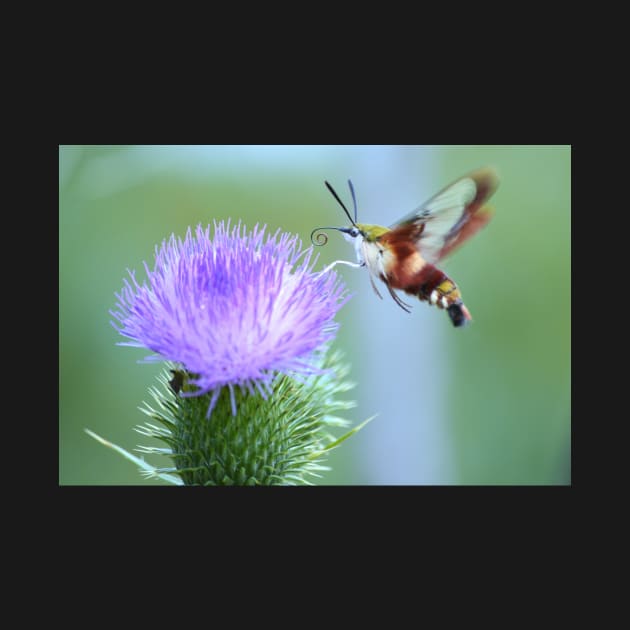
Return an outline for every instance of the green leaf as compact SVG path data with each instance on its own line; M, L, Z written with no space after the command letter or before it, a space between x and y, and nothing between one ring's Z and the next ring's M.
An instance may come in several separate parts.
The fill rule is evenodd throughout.
M184 483L182 479L173 475L162 473L156 467L152 466L142 459L135 456L124 449L108 441L86 428L85 427L85 432L100 443L116 451L132 462L139 466L143 473L148 477L156 477L175 485L183 485Z
M338 447L340 444L363 428L366 424L378 416L378 414L375 414L364 421L346 433L342 436L319 451L312 453L309 457L309 459L313 459L319 456L323 453L331 450Z

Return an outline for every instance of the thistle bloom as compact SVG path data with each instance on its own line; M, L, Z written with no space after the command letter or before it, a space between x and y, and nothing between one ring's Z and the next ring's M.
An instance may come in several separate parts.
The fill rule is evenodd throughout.
M207 415L211 414L223 387L229 387L232 414L236 415L235 385L244 393L254 394L256 390L265 398L271 394L273 381L278 372L300 378L321 373L315 352L334 338L338 325L334 321L335 314L348 299L343 285L334 272L313 273L312 247L302 251L298 237L278 231L265 237L266 225L248 234L240 222L230 230L229 223L214 224L214 239L210 235L210 225L205 230L199 224L193 237L190 227L183 241L172 236L157 247L153 272L144 262L148 282L140 285L131 271L122 291L117 295L117 310L111 312L121 325L111 322L121 335L131 340L118 344L148 348L157 355L146 357L146 361L170 361L182 365L190 376L193 391L181 391L182 396L198 396L211 393Z
M184 240L172 237L156 249L154 269L145 266L147 280L141 286L132 271L117 299L114 327L129 340L119 345L146 347L156 353L145 360L166 362L155 387L149 388L155 406L145 404L140 408L151 420L135 428L141 434L161 441L164 446L139 446L136 450L143 454L165 456L171 460L170 466L158 468L86 429L88 434L138 465L143 475L182 485L265 485L307 483L310 477L327 468L322 463L327 454L364 426L367 420L337 438L329 430L350 424L336 413L354 407L354 403L337 397L353 387L345 378L349 371L340 352L330 348L338 327L333 318L348 298L344 285L330 269L315 273L312 247L304 250L297 236L279 232L266 236L264 227L247 232L240 222L235 227L215 222L213 239L209 227L188 230Z

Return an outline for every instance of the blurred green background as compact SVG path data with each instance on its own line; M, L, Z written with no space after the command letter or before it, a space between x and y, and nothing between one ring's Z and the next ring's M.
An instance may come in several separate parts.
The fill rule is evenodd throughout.
M323 484L571 484L570 336L570 205L571 147L563 146L59 146L59 484L158 484L142 478L134 465L84 434L84 426L128 449L151 442L132 429L146 418L138 409L159 368L136 362L148 352L114 345L122 340L110 325L110 314L127 269L136 269L143 279L142 261L153 262L154 247L172 233L183 236L187 227L233 217L252 227L257 222L299 234L306 245L312 228L323 225L346 225L347 219L322 182L329 180L350 207L351 201L346 181L351 178L357 192L360 222L390 225L454 179L480 166L493 165L502 181L491 202L497 211L493 221L446 262L443 269L457 282L475 322L465 329L454 329L445 313L416 302L411 314L403 313L385 293L383 302L373 294L365 269L338 268L354 296L338 315L341 327L336 344L346 352L357 387L346 396L359 402L349 415L354 424L378 412L378 416L327 460L332 469L318 481ZM354 252L340 235L332 234L327 246L319 249L321 266L339 258L354 260ZM165 460L146 458L164 466Z

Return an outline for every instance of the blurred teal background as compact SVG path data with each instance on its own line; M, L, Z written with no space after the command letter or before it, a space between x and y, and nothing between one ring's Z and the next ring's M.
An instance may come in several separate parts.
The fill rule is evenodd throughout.
M299 234L306 246L314 226L346 224L347 220L323 183L328 179L348 205L352 205L346 181L351 177L357 193L360 222L390 225L456 178L480 166L493 165L502 181L491 202L497 212L490 224L450 258L443 268L458 284L475 322L465 329L454 329L445 313L416 302L410 315L398 308L385 292L383 302L374 295L365 270L337 267L355 297L340 312L341 329L335 345L345 350L357 387L346 396L359 402L349 417L355 424L378 412L378 417L331 455L327 463L334 468L318 481L323 484L571 484L570 341L571 337L570 214L571 150L570 146L61 146L59 150L59 484L158 484L142 478L134 465L84 434L84 426L128 449L151 442L132 429L146 418L138 409L159 367L136 362L148 352L114 345L121 339L110 324L110 313L128 267L143 277L142 260L152 265L155 246L172 233L183 237L187 227L233 217L252 227L257 222ZM341 236L332 233L328 245L319 249L321 266L339 258L354 260L354 252ZM163 466L166 460L146 458Z

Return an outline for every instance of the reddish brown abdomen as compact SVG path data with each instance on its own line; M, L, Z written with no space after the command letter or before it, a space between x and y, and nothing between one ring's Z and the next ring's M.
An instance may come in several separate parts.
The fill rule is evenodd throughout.
M471 320L470 313L463 303L460 292L456 284L443 272L433 265L425 262L418 256L417 260L411 256L399 262L397 271L388 274L388 279L391 286L404 291L408 294L416 296L420 299L447 311L454 326L458 327L464 325Z

